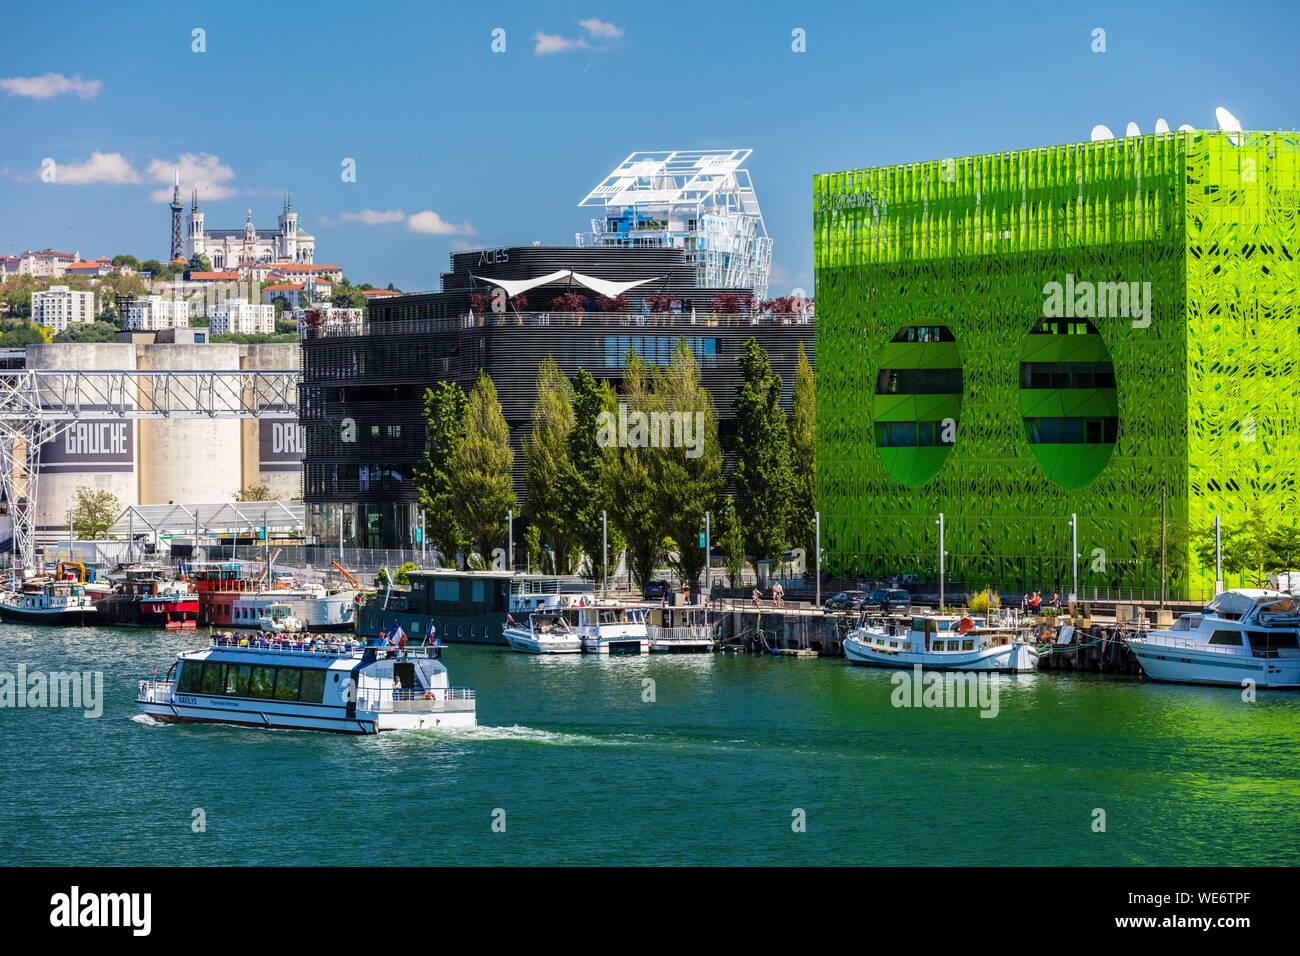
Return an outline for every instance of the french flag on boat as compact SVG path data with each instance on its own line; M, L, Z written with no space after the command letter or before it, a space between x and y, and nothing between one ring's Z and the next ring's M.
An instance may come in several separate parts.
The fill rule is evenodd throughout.
M426 635L426 643L433 643L436 638L436 626L432 620L430 620Z
M388 636L388 640L399 647L404 646L407 640L407 636L398 622L395 622L391 631Z

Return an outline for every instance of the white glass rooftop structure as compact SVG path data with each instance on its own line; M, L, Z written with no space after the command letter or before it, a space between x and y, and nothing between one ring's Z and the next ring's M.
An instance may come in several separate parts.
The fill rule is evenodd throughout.
M702 287L752 289L757 299L766 299L771 262L772 246L745 163L753 150L745 149L642 151L632 153L580 202L579 207L600 208L603 214L592 218L591 232L577 234L577 244L683 248L696 270L697 281Z

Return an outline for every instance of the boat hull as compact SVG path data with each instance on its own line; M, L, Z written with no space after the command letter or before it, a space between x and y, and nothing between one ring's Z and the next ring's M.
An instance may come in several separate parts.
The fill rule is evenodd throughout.
M1239 687L1249 678L1258 688L1300 690L1300 658L1268 658L1204 651L1191 647L1148 642L1138 639L1130 639L1126 642L1150 679L1163 682Z
M650 653L684 654L689 653L710 653L714 648L714 643L709 640L652 640L649 645Z
M88 623L99 623L97 608L67 609L26 609L0 604L0 619L12 623L38 624L48 626L82 626Z
M576 637L564 640L552 640L540 641L527 633L515 632L508 629L502 633L512 650L520 653L537 654L579 654L583 650L581 641Z
M581 648L584 653L603 655L633 655L649 653L649 641L644 638L629 637L625 638L582 638Z
M925 670L954 671L979 671L1009 673L1027 673L1037 670L1037 653L1031 646L1019 643L1003 645L966 652L920 653L905 651L886 653L874 649L862 642L850 637L843 642L845 656L852 664L891 669L911 669L919 665Z
M179 699L168 702L157 702L137 697L139 711L165 723L205 723L263 729L298 730L365 735L396 730L429 729L451 729L477 726L475 709L434 713L399 713L358 711L351 717L341 708L282 705L281 709L232 708L227 701L217 701L196 696L191 704Z

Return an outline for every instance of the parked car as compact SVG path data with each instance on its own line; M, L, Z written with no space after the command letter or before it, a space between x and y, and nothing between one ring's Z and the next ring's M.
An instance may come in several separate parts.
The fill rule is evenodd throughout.
M664 580L652 580L645 583L643 590L643 597L647 600L660 600L670 594L671 588L668 581Z
M825 610L831 611L836 610L847 610L854 609L854 600L860 600L865 597L866 592L860 591L841 591L828 599L824 605Z
M857 609L870 612L893 613L906 613L911 610L910 592L900 589L876 589L867 594Z

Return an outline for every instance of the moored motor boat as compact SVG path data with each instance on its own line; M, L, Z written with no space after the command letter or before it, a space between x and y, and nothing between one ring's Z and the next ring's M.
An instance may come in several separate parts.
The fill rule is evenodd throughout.
M72 625L82 625L97 618L97 607L82 584L69 581L49 581L37 587L16 591L9 591L0 596L0 619L12 622L61 626Z
M523 624L515 623L512 615L508 619L508 625L502 631L502 635L513 650L523 653L540 654L573 654L582 652L582 640L571 628L563 613L558 610L539 610L531 613Z
M1157 681L1238 686L1250 679L1259 688L1300 689L1300 598L1279 592L1259 589L1236 589L1219 593L1202 612L1181 615L1172 627L1126 637L1125 642L1137 658L1147 676Z
M853 664L891 668L911 668L919 664L923 669L1023 673L1037 669L1038 651L1015 626L984 626L970 615L914 616L908 625L901 627L864 624L850 631L843 641L844 656Z

